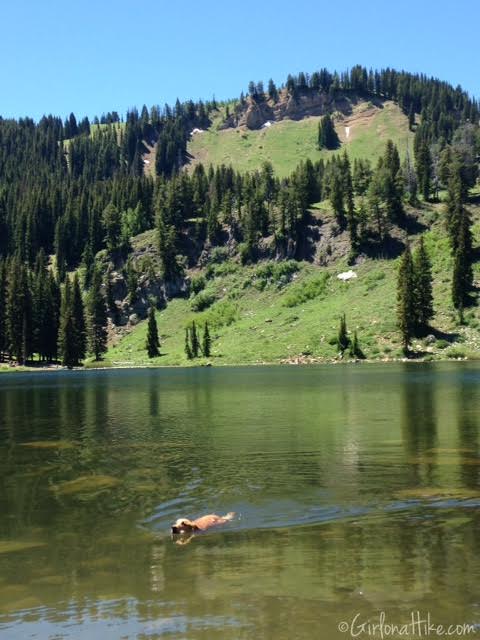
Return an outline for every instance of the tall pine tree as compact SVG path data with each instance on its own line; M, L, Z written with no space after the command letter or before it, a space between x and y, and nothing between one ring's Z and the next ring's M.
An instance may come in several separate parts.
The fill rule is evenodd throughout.
M412 256L408 243L400 261L397 280L397 322L401 333L404 352L408 353L411 340L414 334L416 321L415 292L415 276Z
M150 307L148 314L148 319L147 334L146 345L147 353L149 358L153 358L161 355L159 350L160 344L154 307Z
M417 326L420 332L424 332L428 326L429 322L433 316L432 270L430 260L424 242L423 235L413 256L415 289L416 319Z
M101 357L107 350L107 318L106 303L101 289L102 281L101 271L96 267L93 274L91 288L87 300L87 328L88 346L90 353L92 353L97 361L101 359Z

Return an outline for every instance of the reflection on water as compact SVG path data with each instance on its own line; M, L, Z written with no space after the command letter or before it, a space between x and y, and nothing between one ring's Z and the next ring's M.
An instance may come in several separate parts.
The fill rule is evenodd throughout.
M159 370L4 375L0 380L0 638L179 638L282 638L341 637L337 623L358 613L368 617L380 609L388 610L390 619L403 620L411 609L429 611L437 623L480 622L480 545L479 366L461 363L449 365L418 365ZM240 515L227 528L196 537L187 545L175 545L169 537L169 526L177 517L232 511Z

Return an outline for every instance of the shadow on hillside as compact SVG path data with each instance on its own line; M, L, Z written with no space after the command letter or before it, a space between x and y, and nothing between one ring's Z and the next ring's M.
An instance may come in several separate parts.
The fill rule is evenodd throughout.
M389 236L380 241L377 238L373 237L368 238L362 245L360 248L360 252L369 258L376 259L392 259L396 258L402 254L405 247L403 242L398 238Z
M434 327L429 327L426 331L426 335L430 334L434 336L438 340L444 340L450 343L456 342L460 336L460 334L455 332L446 332Z
M406 214L405 217L403 227L409 235L414 235L422 233L427 230L427 226L421 222L414 216L410 214Z

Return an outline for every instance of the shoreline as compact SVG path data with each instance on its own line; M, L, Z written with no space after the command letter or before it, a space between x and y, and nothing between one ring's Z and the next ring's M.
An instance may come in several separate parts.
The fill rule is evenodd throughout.
M143 369L178 369L238 367L270 367L274 366L285 367L329 365L345 365L394 364L403 363L422 364L456 362L475 362L480 361L480 353L478 358L474 357L432 358L434 359L416 358L361 359L352 359L310 358L302 359L301 357L288 360L268 362L218 363L208 362L189 365L185 364L128 364L88 366L92 364L87 362L87 366L82 366L69 368L59 365L35 366L11 366L0 363L0 379L2 374L29 373L78 372Z

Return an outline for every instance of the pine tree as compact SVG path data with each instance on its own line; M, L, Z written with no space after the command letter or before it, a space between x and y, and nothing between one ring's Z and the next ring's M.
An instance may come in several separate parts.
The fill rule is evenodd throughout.
M199 354L200 346L196 328L195 322L193 321L190 331L192 357L197 358Z
M454 251L454 263L452 285L452 300L454 307L458 310L461 322L463 320L463 310L469 303L469 293L473 285L472 258L471 259L472 247L471 233L469 218L464 209L464 214L460 222L456 247Z
M72 309L72 295L70 279L67 278L63 287L61 298L60 321L58 343L58 351L62 365L70 368L78 364L78 360L76 356L75 337L75 330Z
M415 286L416 323L420 331L424 331L427 327L429 322L433 316L432 270L431 265L427 251L425 247L423 236L422 236L413 257Z
M351 168L348 156L345 150L342 160L343 184L344 198L346 201L347 214L346 212L347 221L347 225L350 237L351 249L352 256L356 256L358 249L359 242L357 230L357 221L355 209Z
M30 335L32 310L31 303L31 295L27 270L18 257L10 260L10 266L7 280L6 297L6 331L8 346L10 353L17 359L19 363L23 363L30 353L31 341L31 333Z
M350 342L347 331L346 317L344 313L340 318L340 322L338 334L337 342L339 349L342 354L348 349Z
M3 361L7 348L6 321L6 296L7 270L5 261L0 259L0 361Z
M188 327L185 330L185 353L187 357L190 361L193 357L193 356L190 344L190 333Z
M410 131L413 131L415 123L415 112L413 102L410 106L408 117L408 122Z
M202 343L202 349L204 357L210 357L211 351L211 339L208 324L208 322L205 323L203 338Z
M340 146L340 140L335 130L333 122L329 113L322 117L319 123L318 134L318 149L327 149L331 150L336 149Z
M121 217L117 208L111 202L104 210L102 216L102 221L105 231L106 236L105 239L107 250L111 253L113 253L119 249L121 245Z
M421 145L416 156L416 167L419 187L425 201L428 201L430 197L432 172L432 161L428 142L424 141Z
M102 354L107 351L107 316L105 300L101 290L101 273L99 269L95 268L92 281L91 289L88 296L87 303L87 334L89 351L95 356L95 360L101 359Z
M73 280L71 299L71 311L73 324L74 338L74 356L77 363L84 359L86 354L86 332L85 313L83 301L79 283L78 275L76 273Z
M350 348L349 353L350 357L354 358L363 359L365 357L360 347L360 345L358 339L357 331L355 329L353 336L353 338L350 344Z
M160 345L154 307L150 307L148 314L148 319L147 336L146 347L149 358L153 358L160 355L159 349Z
M401 332L404 352L408 353L410 342L414 334L416 321L415 290L415 277L412 257L409 245L407 245L401 259L397 279L397 310L398 326Z

